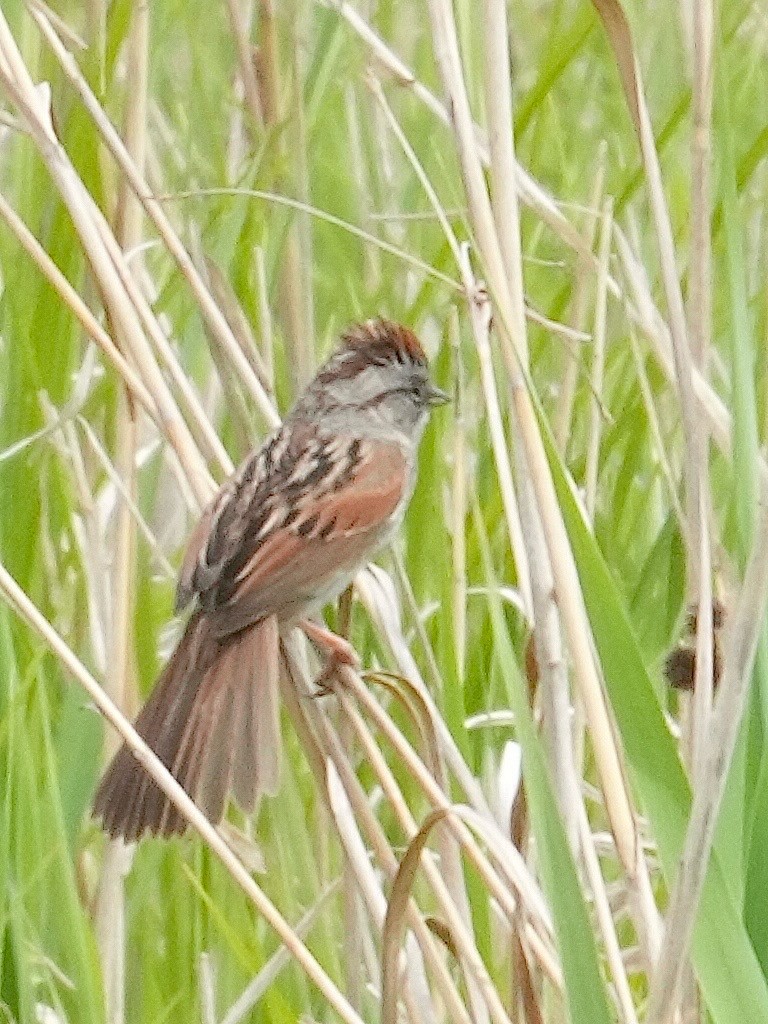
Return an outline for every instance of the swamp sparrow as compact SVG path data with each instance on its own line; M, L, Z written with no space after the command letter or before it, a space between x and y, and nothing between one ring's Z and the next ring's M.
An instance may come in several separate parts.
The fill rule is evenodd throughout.
M307 617L344 591L358 570L390 539L400 523L414 487L418 445L431 408L448 397L429 380L424 352L409 328L380 319L351 327L280 427L219 490L191 537L181 570L176 599L177 612L195 603L182 637L136 722L136 729L213 823L221 821L230 791L243 811L252 811L260 794L274 794L279 784L280 742L277 693L280 635L297 624L336 661L355 661L350 646ZM96 796L94 810L108 833L131 842L147 832L165 836L185 830L186 821L142 767L125 744L109 765Z

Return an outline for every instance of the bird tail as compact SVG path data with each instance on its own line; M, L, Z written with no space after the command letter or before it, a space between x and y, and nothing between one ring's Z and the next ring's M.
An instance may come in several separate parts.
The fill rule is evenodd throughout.
M183 635L134 726L212 823L221 821L230 790L243 810L252 812L259 794L276 792L279 783L280 753L278 690L278 664L279 642L276 618L272 616L224 639L216 636L207 617L200 610L191 617ZM124 743L109 765L95 797L94 812L110 835L131 842L146 833L165 836L185 831L186 821Z

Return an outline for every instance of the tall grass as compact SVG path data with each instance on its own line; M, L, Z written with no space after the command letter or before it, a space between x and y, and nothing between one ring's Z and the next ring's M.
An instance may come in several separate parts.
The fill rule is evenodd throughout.
M290 2L36 4L0 10L0 264L2 279L0 517L0 1007L17 1022L298 1021L520 1022L759 1021L768 1019L766 672L766 355L765 172L768 26L758 4L580 2ZM419 481L401 536L329 621L349 631L368 675L343 670L334 696L311 700L314 667L298 639L286 651L282 791L247 821L233 808L226 826L213 830L129 727L169 648L173 584L185 536L215 486L272 426L348 322L381 313L415 327L455 402L434 417L421 448ZM195 826L187 838L126 849L106 841L88 815L97 777L117 737L96 706L129 741ZM690 605L698 610L695 694L669 693L661 669ZM726 606L721 685L713 692L712 595Z

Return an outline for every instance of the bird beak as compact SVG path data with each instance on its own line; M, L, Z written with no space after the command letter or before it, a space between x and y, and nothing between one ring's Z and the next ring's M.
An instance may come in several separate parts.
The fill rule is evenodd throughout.
M431 406L439 406L450 402L450 396L444 391L432 384L430 384L427 393L427 403Z

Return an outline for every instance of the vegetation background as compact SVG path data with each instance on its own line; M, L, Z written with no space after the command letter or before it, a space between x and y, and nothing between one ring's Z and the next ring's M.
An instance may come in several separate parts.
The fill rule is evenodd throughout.
M768 14L751 0L625 3L603 0L313 2L305 0L8 3L0 8L0 260L2 287L0 489L0 1019L17 1022L316 1021L599 1022L768 1021L768 805L765 515L767 269ZM285 684L283 790L247 822L234 809L222 839L198 819L199 838L110 847L88 815L90 799L116 735L93 710L102 690L131 718L167 654L175 572L187 532L214 485L267 431L347 323L383 313L417 330L454 404L434 417L423 444L418 487L399 544L358 581L352 606L330 619L350 631L370 678L348 674L336 697L310 700L312 666ZM676 663L696 671L695 697L666 691L663 658L683 632L688 646ZM713 595L728 611L713 640ZM723 671L713 704L712 658Z

